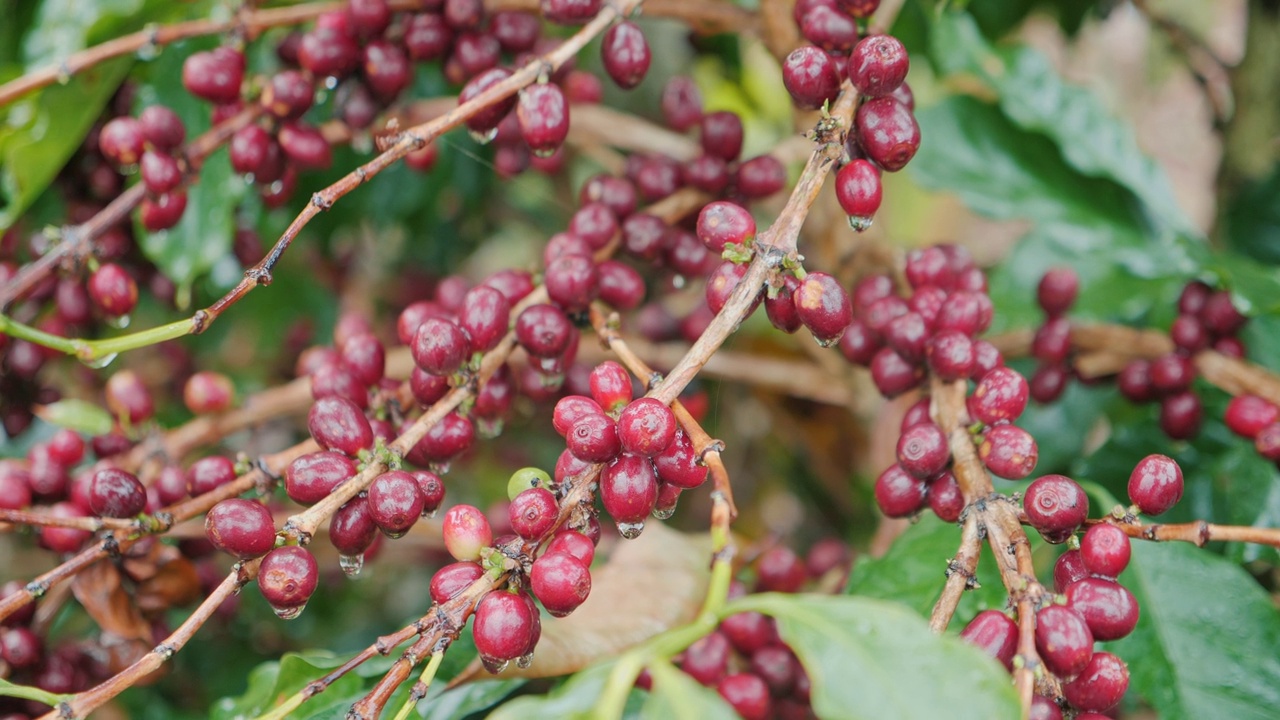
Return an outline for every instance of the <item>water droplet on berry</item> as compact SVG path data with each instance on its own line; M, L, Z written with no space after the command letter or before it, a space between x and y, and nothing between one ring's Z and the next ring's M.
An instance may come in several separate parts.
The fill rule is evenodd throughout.
M497 674L506 669L509 664L509 660L497 660L489 657L481 656L482 663L486 670L487 671L492 674Z
M116 353L111 353L95 359L85 360L83 362L86 366L95 369L101 369L106 367L112 363L119 355Z
M330 76L325 79L323 84L324 88L331 91L337 88L338 82L338 78L335 76Z
M498 130L496 126L483 132L479 132L474 130L469 130L468 133L474 141L481 145L487 145L496 137Z
M105 319L105 323L109 326L115 329L124 329L128 327L131 321L131 316L127 314L122 314L122 315L111 317L110 316Z
M634 539L640 535L644 528L644 521L639 522L625 523L623 522L617 523L617 528L622 537L629 539Z
M660 520L666 520L671 518L675 514L676 508L676 503L673 501L669 507L655 507L651 514L654 517Z
M353 578L359 575L364 565L364 554L357 555L340 555L339 560L340 567L346 576Z
M500 436L504 428L504 421L500 418L475 418L475 424L477 435L483 439L494 439Z
M871 227L873 223L873 218L868 216L869 217L848 216L848 225L855 231L860 233L863 232Z
M433 463L429 464L428 469L435 474L442 476L448 473L450 469L451 463L447 461L443 462Z
M534 652L530 652L519 657L516 661L517 667L522 669L526 669L530 667L534 658Z
M273 610L277 617L284 620L291 620L296 618L302 613L305 608L305 604L299 606L283 608L285 607L273 607Z

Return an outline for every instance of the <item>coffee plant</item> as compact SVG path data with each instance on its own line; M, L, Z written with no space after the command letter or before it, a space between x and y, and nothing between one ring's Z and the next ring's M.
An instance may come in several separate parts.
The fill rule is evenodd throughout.
M1207 9L1174 2L1026 3L847 0L196 0L180 3L75 3L7 1L0 37L0 641L0 718L805 718L1272 718L1280 704L1280 272L1274 3L1253 0ZM1083 62L1111 101L1059 73Z

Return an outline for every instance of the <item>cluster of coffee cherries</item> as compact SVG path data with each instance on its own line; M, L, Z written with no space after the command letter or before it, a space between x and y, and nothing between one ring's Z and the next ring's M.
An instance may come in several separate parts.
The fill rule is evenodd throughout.
M1034 480L1022 496L1026 521L1050 543L1072 543L1058 558L1053 571L1054 594L1043 598L1036 612L1035 647L1046 669L1060 680L1064 702L1082 718L1099 719L1119 702L1128 688L1129 672L1124 662L1112 653L1095 649L1095 643L1122 639L1135 629L1140 611L1133 594L1116 580L1131 560L1130 538L1120 526L1103 520L1089 525L1077 540L1077 533L1086 526L1089 508L1087 495L1076 481L1061 475L1046 475ZM1173 507L1181 498L1185 487L1181 470L1174 460L1162 455L1150 455L1137 464L1129 477L1128 492L1132 506L1123 512L1125 521L1136 514L1159 515ZM1007 613L989 609L976 616L960 635L1012 669L1019 629ZM1037 720L1059 720L1064 714L1056 699L1036 695L1031 716Z
M1031 355L1039 362L1029 381L1030 396L1039 403L1049 403L1059 398L1065 390L1072 376L1071 361L1070 322L1065 316L1077 299L1079 288L1079 278L1072 268L1060 267L1048 270L1042 277L1037 288L1037 301L1045 316L1045 322L1037 329L1032 341Z
M1280 407L1268 400L1253 394L1245 394L1234 397L1229 404L1224 414L1224 421L1228 428L1241 437L1254 441L1258 454L1271 462L1280 464Z
M702 685L715 689L740 717L749 720L811 718L809 678L803 666L779 636L774 619L757 612L741 612L725 617L713 632L690 645L676 660L677 666ZM792 593L815 590L827 577L847 575L851 560L849 548L838 540L826 539L814 544L803 559L786 546L775 546L762 553L754 563L755 580L752 591ZM730 584L729 599L745 596L749 590L742 581L735 580ZM647 672L640 676L636 685L647 690L652 682Z
M1246 350L1237 335L1248 319L1235 308L1229 292L1224 290L1215 291L1202 282L1192 281L1184 287L1178 302L1179 314L1168 331L1176 348L1173 352L1149 361L1142 359L1134 360L1121 371L1116 381L1120 392L1134 403L1160 402L1160 426L1171 439L1186 440L1197 435L1202 423L1203 414L1201 400L1192 387L1196 372L1192 358L1197 353L1210 349L1231 357L1242 358Z
M869 226L882 201L881 171L898 172L912 159L920 144L920 130L913 113L915 100L905 80L909 66L908 52L898 39L884 34L865 35L858 24L875 10L879 2L848 2L841 0L803 0L795 4L794 17L805 39L812 43L793 50L783 62L783 80L797 107L808 109L823 107L834 101L846 77L860 97L853 130L848 133L846 147L848 158L836 174L835 185L837 197L853 228L861 232Z
M0 657L7 667L6 680L54 693L77 692L87 688L100 673L95 673L95 663L83 648L68 644L49 648L47 641L33 625L36 609L35 605L29 605L8 616L0 628ZM42 715L51 709L43 703L11 697L0 697L0 716L9 720L25 720ZM0 596L21 591L21 584L14 580L0 587Z
M172 228L180 221L187 205L187 197L183 185L187 175L186 161L180 152L187 133L184 124L174 111L164 105L153 105L144 109L137 117L121 116L112 119L103 126L98 136L98 147L102 155L122 173L138 172L147 194L139 206L139 220L146 229L153 232Z

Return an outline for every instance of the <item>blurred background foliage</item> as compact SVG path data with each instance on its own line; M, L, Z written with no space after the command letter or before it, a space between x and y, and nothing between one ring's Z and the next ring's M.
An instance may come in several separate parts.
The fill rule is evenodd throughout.
M1270 2L906 1L892 29L909 47L923 146L906 172L886 177L885 205L867 236L849 233L831 197L816 207L801 245L812 264L849 281L886 265L887 251L942 240L961 242L990 269L997 332L1034 327L1041 320L1032 298L1039 275L1053 265L1071 265L1083 279L1075 317L1167 329L1182 285L1193 277L1229 287L1252 318L1245 334L1251 360L1280 371L1280 177L1274 44L1280 19ZM497 178L488 149L458 130L442 138L440 160L428 175L397 165L311 222L277 270L272 286L252 294L206 334L123 358L163 386L177 363L229 373L245 393L280 383L305 345L326 340L341 310L368 312L386 332L398 307L429 294L435 279L456 271L474 278L502 266L534 266L543 240L566 224L580 183L602 167L586 154L572 155L563 179L530 172L508 182ZM927 616L959 534L931 517L907 528L878 521L869 488L894 451L875 430L905 408L878 400L866 377L801 338L781 336L755 316L727 346L733 351L808 360L854 390L842 407L709 378L703 381L710 432L726 440L744 537L782 540L800 549L827 534L845 538L865 553L851 577L849 592L894 601ZM1280 701L1280 623L1273 607L1277 553L1273 550L1227 544L1202 553L1186 547L1139 547L1124 581L1138 594L1143 613L1138 631L1118 648L1135 672L1126 712L1152 707L1161 718L1272 717ZM299 688L350 653L422 613L439 550L389 547L355 583L331 576L298 621L278 623L255 591L238 598L239 612L201 633L154 687L125 693L122 711L135 718L233 717ZM1132 407L1110 387L1075 384L1052 406L1030 408L1022 422L1040 441L1039 474L1062 472L1086 482L1099 509L1116 505L1133 464L1146 453L1166 452L1183 464L1188 497L1167 519L1280 527L1280 473L1220 424L1225 394L1204 386L1206 426L1195 442L1170 442L1158 429L1155 406ZM66 210L50 185L125 78L136 86L135 109L162 99L184 117L190 137L208 127L208 109L178 88L183 58L216 42L209 37L110 62L0 109L0 227L31 233L62 223ZM224 149L210 157L180 226L155 235L136 228L145 255L175 280L177 313L207 304L236 282L243 268L231 250L235 227L254 227L266 240L277 237L312 191L335 180L369 155L369 138L357 138L354 147L336 150L332 171L303 175L298 195L282 209L268 210L231 170ZM813 117L793 119L776 60L750 36L694 37L673 21L642 19L656 59L645 83L628 94L609 87L605 103L656 121L661 84L673 74L691 74L711 109L732 109L744 117L748 157L808 128ZM153 23L227 15L232 7L216 0L0 0L0 82L55 61L68 53ZM544 407L520 406L499 443L483 442L448 477L451 499L487 506L505 494L507 472L516 465L552 465L559 450ZM1219 119L1180 51L1149 18L1176 20L1232 67L1233 115ZM548 681L485 680L422 706L427 718L466 717L515 692L546 688ZM337 717L386 668L378 661L338 683L301 717ZM988 559L980 565L981 591L967 595L953 628L986 607L1003 607L1004 593ZM251 454L281 448L302 431L295 423L279 423L226 443ZM50 561L0 542L3 579L30 577ZM671 524L694 531L706 527L706 494L689 495ZM148 327L176 316L146 292L133 326ZM453 93L437 71L418 69L413 98ZM14 456L51 431L40 425L20 438L0 440L0 455ZM251 68L272 70L274 30L253 47ZM66 608L54 631L72 636L87 620ZM470 654L450 651L441 677L456 675ZM181 423L187 412L176 402L162 408L162 422ZM782 206L778 197L756 208L763 225ZM1057 551L1036 541L1036 559L1047 570ZM594 45L578 61L589 68L599 61ZM309 115L327 119L331 103L321 102ZM68 362L66 377L89 371Z

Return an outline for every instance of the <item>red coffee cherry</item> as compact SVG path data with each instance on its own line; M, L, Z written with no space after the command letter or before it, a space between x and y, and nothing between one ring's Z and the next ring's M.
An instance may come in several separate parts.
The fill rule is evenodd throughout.
M71 553L79 551L84 544L92 535L89 531L63 527L45 526L38 529L39 542L42 547L57 553ZM86 514L74 504L69 502L55 502L47 511L50 516L56 518L69 518L82 517Z
M192 413L198 415L222 412L230 408L234 395L234 387L230 378L219 373L207 371L194 373L185 383L183 393L184 403Z
M900 41L889 35L871 35L861 40L853 48L848 64L848 78L861 95L878 98L889 95L900 86L905 79L909 66L909 59L907 51Z
M1028 383L1020 373L1008 367L999 367L985 374L978 383L968 403L968 407L975 419L989 425L1015 421L1024 411L1028 402L1029 390Z
M470 339L470 352L475 353L484 353L496 347L507 333L511 305L502 293L490 287L481 285L471 289L464 295L463 304L457 322Z
M270 511L260 503L240 498L231 498L217 503L207 514L205 520L206 535L214 546L242 560L260 557L270 551L275 546L275 533L274 522Z
M487 134L495 130L504 117L516 106L517 98L514 94L506 99L493 103L466 120L467 127L475 133ZM504 68L495 67L482 71L466 83L458 97L459 106L469 102L486 90L510 77L511 71Z
M186 473L187 490L192 497L202 495L231 482L237 478L234 463L225 456L216 455L199 459L190 466Z
M1012 663L1017 648L1018 628L1015 622L1002 612L995 610L986 610L979 613L960 633L960 638L968 642L1002 663L1008 670L1012 671Z
M639 398L628 404L619 415L617 426L618 437L625 452L646 457L654 457L660 454L670 446L675 437L677 426L676 418L670 409L660 401L653 398Z
M241 83L243 79L245 67L245 60L242 54L230 48L222 47L213 50L194 53L183 62L182 81L187 90L198 97L219 104L232 103L239 100Z
M138 288L133 278L121 267L113 263L107 263L100 266L89 277L86 287L90 301L107 316L124 316L131 312L137 304L138 296Z
M702 149L708 154L720 157L728 162L738 158L741 153L743 141L743 125L740 117L732 111L718 111L703 115L700 125Z
M173 156L160 152L149 150L143 153L140 163L140 174L148 192L154 195L160 195L174 190L179 187L183 179L183 173L177 161Z
M620 533L626 538L635 538L643 529L644 522L656 505L658 490L657 476L652 463L648 458L629 454L622 454L605 468L600 477L600 496L605 509L616 522Z
M1068 550L1059 556L1055 563L1053 575L1055 592L1062 593L1072 584L1089 576L1089 572L1084 564L1079 550Z
M705 205L700 212L697 220L696 231L697 236L710 251L717 254L722 253L728 244L746 245L752 241L756 234L756 225L754 219L746 209L739 205L726 201L717 201Z
M590 257L572 255L560 257L547 266L544 282L548 295L552 302L567 312L579 312L586 309L598 293L598 274L594 262Z
M1038 449L1034 439L1027 431L1012 425L1001 425L989 429L979 449L979 457L991 472L1003 478L1013 480L1024 478L1034 470L1038 457Z
M880 172L872 163L864 159L859 158L852 160L841 168L837 174L835 184L837 198L843 210L849 217L850 225L856 230L861 231L871 226L871 219L881 204L883 196Z
M1128 565L1131 554L1130 538L1119 527L1104 523L1090 527L1082 537L1080 546L1081 558L1086 568L1093 574L1113 578L1117 577Z
M298 120L281 126L277 135L281 150L298 170L327 169L332 163L332 152L330 146L318 129Z
M1171 509L1182 498L1184 487L1183 475L1179 466L1173 459L1163 455L1154 454L1146 457L1136 465L1130 476L1128 484L1128 494L1132 503L1136 505L1143 514L1152 515L1159 515Z
M511 660L519 658L529 652L534 633L534 614L529 604L521 595L502 590L487 593L477 606L472 625L474 641L482 662L489 672L498 672Z
M550 22L563 25L577 25L584 24L598 13L602 5L602 0L541 0L540 7L543 17Z
M569 233L583 239L592 250L599 250L605 248L618 230L618 219L604 202L589 202L578 209L570 219L569 228Z
M622 449L616 423L606 415L586 414L579 418L572 426L566 437L566 443L569 450L574 456L584 461L592 463L607 462L618 456Z
M1060 475L1045 475L1032 482L1024 493L1023 506L1031 525L1050 543L1063 543L1084 523L1088 515L1088 499L1083 489L1073 479Z
M746 199L762 199L781 191L786 185L786 169L779 160L771 155L765 154L744 161L739 164L733 181L739 193Z
M135 516L142 512L146 505L146 490L135 475L116 468L104 468L94 473L89 486L89 506L93 513L99 517L116 518L127 518Z
M313 104L315 91L311 81L303 73L296 70L284 70L272 76L263 88L259 101L275 117L285 120L296 120L302 117Z
M373 519L366 497L355 497L339 508L330 521L329 530L330 541L340 555L339 561L345 573L349 575L357 574L363 565L363 555L376 538L378 529Z
M938 518L946 522L957 522L961 515L966 505L964 497L957 480L951 471L946 471L929 482L927 492L929 505Z
M686 76L674 76L665 84L661 98L660 105L666 124L677 132L685 132L697 125L701 120L703 112L700 92L692 79Z
M802 322L820 343L825 346L835 343L853 320L852 306L848 294L835 278L823 272L813 272L807 274L793 295L796 310Z
M686 489L692 489L700 486L708 476L709 469L700 463L700 459L690 439L683 431L677 430L674 440L660 454L653 458L654 465L659 478L663 483Z
M587 600L591 588L591 576L588 567L578 558L565 552L555 553L547 552L534 561L530 574L530 588L535 596L554 617L565 617Z
M622 21L609 28L604 35L601 46L601 54L604 68L614 82L622 89L629 90L639 85L648 71L651 60L651 53L643 32L635 24L628 21Z
M373 432L369 422L359 407L354 403L341 397L325 397L316 401L308 415L308 427L312 436L322 447L354 456L362 450L372 448L374 444Z
M517 535L526 540L537 540L546 534L555 526L559 511L554 495L547 489L540 487L531 487L522 491L512 499L508 508L508 514L510 525Z
M308 454L298 457L285 469L285 490L290 499L303 505L311 505L328 496L337 485L354 476L357 471L356 463L344 454L337 452L326 451Z
M98 146L103 155L118 167L131 166L139 162L145 149L145 138L142 125L135 119L127 116L114 118L107 122L99 132Z
M681 669L699 683L709 686L715 686L726 674L732 649L729 641L725 635L719 632L713 632L696 641L686 649L680 662Z
M537 154L549 155L562 145L568 133L570 124L570 114L568 102L562 90L555 83L534 84L521 91L516 109L521 136L531 151Z
M950 459L950 451L946 436L938 425L931 422L922 422L902 431L897 444L897 457L901 467L914 477L924 480L930 479L942 472Z
M1062 686L1064 695L1069 703L1079 710L1102 713L1112 708L1120 702L1128 688L1129 680L1129 669L1119 657L1107 652L1097 652L1076 679ZM1085 715L1077 715L1078 720L1084 720Z
M432 375L449 375L460 368L470 349L470 341L463 329L451 320L438 317L428 317L419 324L414 334L410 348L416 365Z
M740 672L730 674L723 678L717 687L718 694L745 720L765 720L772 716L773 705L768 686L763 679L752 673Z
M1036 648L1047 668L1060 678L1072 678L1082 672L1092 658L1094 638L1084 618L1075 610L1063 605L1049 605L1036 612L1036 627L1035 632Z
M918 386L924 376L923 369L909 362L891 348L880 348L871 359L870 368L873 382L881 394L887 398L893 398Z
M259 568L258 581L259 589L276 614L283 619L295 619L302 611L318 585L319 573L318 565L313 555L307 550L298 546L282 546L271 551L263 559Z
M631 377L627 370L616 362L611 360L600 363L592 370L589 379L591 393L597 404L607 413L613 413L618 412L633 399Z
M1255 395L1246 394L1233 397L1224 414L1224 422L1235 434L1248 439L1255 439L1261 429L1280 420L1280 408L1265 399Z
M841 77L836 61L826 52L811 45L804 45L794 50L785 58L782 69L784 85L798 107L802 109L816 109L835 99L838 94Z
M877 504L886 516L893 518L910 516L921 509L926 502L926 494L927 486L925 482L914 477L896 463L886 470L877 478L874 489Z
M1131 634L1139 619L1139 608L1135 598L1129 590L1111 579L1096 577L1087 577L1068 586L1065 591L1069 605L1084 617L1095 639L1101 641L1117 640Z
M430 583L430 592L433 602L440 604L447 602L467 587L484 575L484 571L479 563L471 562L454 562L439 569L433 576Z
M442 535L446 548L455 559L462 561L474 561L480 558L481 550L493 544L493 534L488 520L480 510L470 505L457 505L447 511L442 521Z
M870 159L886 171L894 172L903 168L915 154L920 144L920 129L911 111L902 104L890 97L879 97L860 104L856 117L859 144Z
M791 549L784 546L775 546L762 553L756 562L757 590L761 592L780 592L793 593L799 591L807 578L803 561Z
M376 476L369 487L367 499L371 516L375 524L387 537L396 538L402 536L417 522L423 512L425 501L417 480L408 472L401 470L391 470Z
M1199 396L1193 391L1187 390L1164 398L1161 402L1160 426L1169 437L1176 440L1189 440L1199 432L1203 417L1202 405Z
M150 392L136 373L131 370L120 370L111 376L107 381L104 394L107 407L114 417L127 419L129 423L136 425L150 418L154 412L154 402Z

